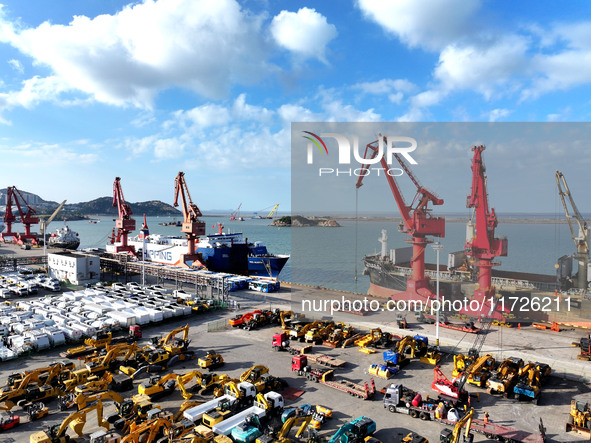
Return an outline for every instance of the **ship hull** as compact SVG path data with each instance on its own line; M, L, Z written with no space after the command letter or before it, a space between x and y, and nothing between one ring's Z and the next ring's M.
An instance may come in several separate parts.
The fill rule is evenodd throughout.
M506 309L511 311L506 320L514 322L533 321L556 322L565 325L591 328L591 301L582 295L572 292L565 295L559 291L555 276L493 270L493 280L497 296L502 297ZM381 259L377 256L367 256L363 258L365 265L364 274L369 276L370 280L368 295L396 300L406 300L406 282L411 273L410 266L395 266L389 261ZM451 301L471 300L477 287L477 276L467 272L448 272L447 267L441 265L439 286L441 297ZM431 276L431 288L435 295L436 266L426 263L427 274ZM447 313L453 315L453 311Z
M49 241L48 242L48 247L54 248L58 248L71 250L75 250L79 247L80 243L80 241L53 242Z
M248 257L248 275L266 278L276 279L289 258L289 256L268 256L258 257Z

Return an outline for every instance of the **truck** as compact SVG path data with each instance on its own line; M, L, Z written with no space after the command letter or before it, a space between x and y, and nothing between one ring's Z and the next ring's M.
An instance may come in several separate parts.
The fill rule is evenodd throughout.
M292 357L292 363L291 368L293 372L297 372L301 376L305 376L309 381L317 382L332 388L349 394L356 397L366 399L371 399L376 392L375 383L373 379L361 385L342 378L334 380L334 370L323 370L315 369L308 365L308 355L296 355Z
M392 384L386 388L383 402L383 406L393 413L400 413L409 415L413 418L435 421L447 426L455 427L456 421L447 420L446 415L459 404L440 398L434 401L424 400L420 394L399 384ZM545 439L545 429L540 418L539 434L534 434L478 419L472 419L471 431L484 435L487 439L504 442L525 443L543 443Z

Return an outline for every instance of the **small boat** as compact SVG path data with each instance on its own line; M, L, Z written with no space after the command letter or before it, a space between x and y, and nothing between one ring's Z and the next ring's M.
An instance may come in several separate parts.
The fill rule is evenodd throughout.
M100 220L96 219L89 219L88 222L92 224L96 224L100 222Z

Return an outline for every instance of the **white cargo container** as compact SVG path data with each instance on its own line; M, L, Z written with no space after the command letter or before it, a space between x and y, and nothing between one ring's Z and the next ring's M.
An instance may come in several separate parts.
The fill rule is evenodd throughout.
M132 325L135 325L137 320L136 315L133 313L125 311L111 311L106 314L106 316L117 320L122 327L127 328ZM141 324L140 322L136 324Z

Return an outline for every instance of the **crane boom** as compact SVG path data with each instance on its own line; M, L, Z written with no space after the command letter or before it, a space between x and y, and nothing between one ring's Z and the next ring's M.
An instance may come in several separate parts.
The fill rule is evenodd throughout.
M114 227L117 229L117 240L120 240L121 244L116 246L115 250L117 253L122 252L130 253L135 255L135 247L132 245L128 245L128 234L136 229L135 219L131 218L132 212L130 205L125 201L120 181L120 177L116 177L113 186L113 202L112 206L117 207L119 216Z
M508 242L506 238L495 238L495 232L498 222L494 208L489 208L486 184L487 178L485 174L486 170L482 157L482 152L486 149L484 145L472 147L474 154L472 164L472 182L471 193L467 198L467 207L474 209L476 220L474 235L468 239L465 245L465 254L477 260L479 269L478 286L474 293L474 299L478 301L479 311L467 310L460 313L485 316L496 319L503 319L502 313L495 311L497 301L495 288L492 284L492 267L499 264L493 262L495 257L507 255Z
M587 223L579 212L564 176L560 171L556 171L556 180L558 188L558 192L564 209L566 218L576 250L575 257L578 263L578 269L577 288L584 289L588 287L588 278L587 274L589 259L589 232ZM575 233L575 223L579 229L578 236Z
M37 235L31 232L31 225L39 223L39 218L33 216L36 212L26 201L24 197L18 189L14 186L7 188L6 207L4 218L7 228L6 232L1 235L2 240L11 242L16 240L20 244L22 244L28 240L35 244L37 243ZM25 227L25 233L23 234L13 233L11 228L16 219L12 211L13 202L17 207L20 217L20 221ZM21 201L28 211L25 213L21 205Z
M274 205L274 206L267 216L267 218L271 218L276 211L279 205L279 204L280 203Z
M179 172L175 180L174 203L175 207L179 206L179 196L181 201L181 207L183 214L184 220L181 228L181 232L185 233L188 241L188 253L182 256L182 261L185 265L190 266L196 261L200 264L201 254L195 254L195 242L200 235L205 235L205 223L200 221L199 218L202 214L197 205L193 203L185 179L184 172Z
M357 189L361 187L370 165L374 163L377 156L381 154L380 163L403 220L402 226L398 227L400 231L409 235L413 246L413 256L411 260L412 270L412 277L407 280L407 289L405 293L392 295L392 298L397 300L422 298L427 300L431 299L433 294L429 284L429 279L425 275L425 270L424 256L426 245L431 242L426 236L445 237L445 217L432 217L428 204L441 205L445 202L421 185L403 159L395 153L394 156L415 186L417 191L411 205L407 204L392 173L386 160L382 146L388 141L380 135L379 139L367 145L363 158L369 161L361 167L356 185Z

